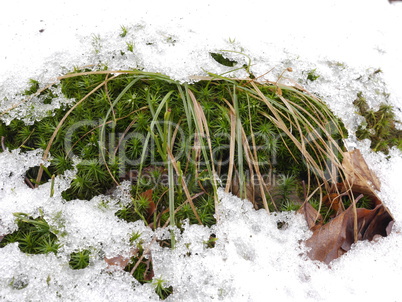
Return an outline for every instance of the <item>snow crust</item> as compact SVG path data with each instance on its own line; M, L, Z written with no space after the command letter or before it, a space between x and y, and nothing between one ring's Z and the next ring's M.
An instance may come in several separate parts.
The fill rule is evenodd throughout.
M349 149L359 148L382 184L379 195L391 211L396 221L391 235L376 242L359 242L345 255L326 266L306 258L303 242L311 234L301 216L291 213L272 215L253 210L250 203L220 192L219 223L211 228L195 225L185 225L183 233L176 230L177 248L173 250L160 247L152 238L168 236L167 230L152 231L139 222L129 223L119 220L115 215L117 202L128 202L122 186L114 196L98 196L89 201L64 201L61 195L75 175L74 169L56 178L54 196L50 197L50 182L32 190L24 184L24 175L28 168L42 164L41 149L23 153L18 150L0 152L0 235L17 230L13 213L22 212L38 218L40 209L52 228L59 231L62 248L57 255L27 255L19 251L17 244L10 244L0 250L0 299L7 301L159 301L152 284L141 285L126 272L108 270L103 257L127 256L130 249L129 240L133 233L140 233L143 245L149 247L153 258L155 277L165 280L166 286L173 286L174 292L166 301L264 301L270 299L281 301L335 301L370 298L391 301L401 300L399 290L389 280L399 280L402 263L400 259L402 208L399 198L402 194L401 181L402 153L393 148L388 156L370 151L368 141L359 142L352 136L348 141ZM373 109L384 101L394 105L397 118L402 122L402 93L400 78L402 46L397 42L402 21L402 5L379 0L361 1L248 1L247 7L234 5L228 1L193 3L186 1L163 2L155 6L151 1L134 4L130 1L97 4L73 0L65 3L12 1L9 5L11 11L0 18L0 67L0 112L23 100L19 93L28 88L28 79L33 78L45 86L74 67L105 63L111 69L142 68L147 71L164 73L179 81L190 81L189 77L206 75L206 71L218 74L230 71L213 60L208 53L226 49L225 55L238 61L238 67L251 61L251 72L262 79L300 84L322 97L352 132L360 123L351 104L361 90ZM5 123L14 118L23 118L28 123L40 118L50 109L36 99L29 104L0 117ZM68 267L68 254L81 249L91 249L90 267L74 271ZM320 77L314 82L306 80L307 73L313 69ZM212 234L217 238L215 248L208 247L206 243ZM243 77L248 75L242 69L226 75ZM125 37L120 37L120 24L129 30ZM57 107L72 101L60 98ZM127 43L134 44L134 52L127 51ZM290 66L294 71L283 73Z

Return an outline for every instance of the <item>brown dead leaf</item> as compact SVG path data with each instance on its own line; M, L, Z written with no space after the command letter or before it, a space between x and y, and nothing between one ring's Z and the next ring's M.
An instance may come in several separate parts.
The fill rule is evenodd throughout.
M369 168L359 150L344 153L342 165L345 173L345 182L337 184L338 189L340 189L341 194L332 192L323 198L322 202L336 211L338 215L325 225L321 224L316 224L312 217L317 215L314 209L304 208L306 220L313 234L306 242L306 246L311 248L307 255L312 259L321 261L328 264L335 259L349 251L355 240L374 240L379 237L384 237L390 234L392 226L394 221L389 211L377 196L376 191L380 190L381 185L379 180ZM343 212L343 205L341 201L341 196L346 194L350 196L368 196L372 201L374 209L356 208L352 205ZM356 201L361 198L357 197Z
M359 240L373 240L374 236L379 235L385 237L389 235L391 231L392 227L394 221L386 209L382 204L372 210L364 209L357 209L358 217L359 234L361 237L361 239L359 235Z
M326 224L318 227L314 231L312 236L306 242L306 246L311 248L307 255L312 259L321 261L328 264L333 260L339 257L348 251L354 242L354 220L353 205ZM383 205L381 204L371 210L359 208L357 210L358 240L372 240L375 235L387 236L390 231L389 225L392 223L393 219Z
M362 155L361 154L359 148L349 152L343 152L343 160L342 165L344 169L345 175L347 180L351 186L353 192L359 193L371 196L376 195L374 190L380 191L381 185L380 181L376 176L369 168ZM347 189L344 183L343 186Z
M123 270L126 267L129 262L131 257L135 256L138 252L138 249L136 248L131 248L129 255L129 257L124 257L120 255L112 258L107 258L105 257L104 259L108 265L109 268L114 267L115 267L119 268Z
M322 220L323 220L321 215L310 203L306 202L305 202L302 207L298 210L298 213L303 214L305 218L308 225L309 229L314 231L314 230L322 225Z
M342 197L342 194L335 193L331 193L326 195L322 198L322 203L328 207L328 208L332 208L337 214L344 211L344 208L341 197Z

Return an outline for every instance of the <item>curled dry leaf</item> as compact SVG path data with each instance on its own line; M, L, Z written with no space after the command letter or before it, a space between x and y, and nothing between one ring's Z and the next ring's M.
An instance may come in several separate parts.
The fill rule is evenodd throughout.
M346 183L338 184L338 188L339 187L345 191L351 188L353 192L362 194L378 198L376 195L375 191L380 191L381 185L380 181L376 176L369 168L362 155L361 154L360 150L356 149L349 152L344 152L343 155L342 167L345 174L346 179ZM381 202L377 202L378 205Z
M302 214L305 218L309 229L313 231L322 225L323 221L321 214L316 210L314 208L310 203L306 202L302 205L298 211L298 213Z
M310 248L308 255L311 259L321 261L327 264L347 252L355 241L355 222L357 219L357 240L375 240L380 237L384 237L390 234L394 221L392 216L386 207L377 196L376 191L379 191L381 185L379 180L369 168L359 150L355 150L350 152L345 152L343 158L343 167L345 175L345 182L337 185L341 192L347 192L355 195L362 194L369 197L373 200L373 209L358 208L354 209L353 204L343 212L340 201L340 197L348 193L338 194L329 194L321 201L337 211L337 216L327 223L323 225L318 213L311 205L305 204L300 212L304 214L309 227L313 232L312 236L306 241L306 246Z
M314 229L313 234L306 242L306 246L311 248L307 255L312 259L321 261L328 264L333 260L342 255L349 250L354 242L354 218L353 207L352 205L346 210L325 225L320 225ZM383 205L379 205L371 210L361 208L357 208L358 240L372 240L377 235L386 236L390 233L393 221L392 217L388 213Z

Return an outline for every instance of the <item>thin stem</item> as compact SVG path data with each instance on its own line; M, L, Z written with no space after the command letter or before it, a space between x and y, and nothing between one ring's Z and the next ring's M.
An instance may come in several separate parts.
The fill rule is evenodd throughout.
M247 198L246 194L244 174L243 157L243 148L242 129L240 113L239 109L238 100L236 92L236 86L233 86L233 102L236 119L236 131L237 153L238 164L239 182L239 192L240 198Z
M171 248L175 249L175 240L174 229L176 225L175 222L175 209L174 198L175 200L174 194L175 190L174 175L172 164L172 160L167 157L168 177L169 195L168 193L169 201L169 210L171 233ZM167 123L167 131L165 139L165 149L166 151L171 148L172 143L171 141L172 131L171 114L171 110L172 109L168 108L165 115L165 123ZM165 104L168 106L168 103Z

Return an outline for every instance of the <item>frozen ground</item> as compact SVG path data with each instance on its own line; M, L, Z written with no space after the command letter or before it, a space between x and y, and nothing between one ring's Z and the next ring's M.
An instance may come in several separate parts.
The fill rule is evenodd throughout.
M132 1L96 2L70 1L57 4L50 1L19 1L9 2L0 17L0 100L26 88L29 77L47 82L74 66L84 66L102 61L108 63L110 68L124 68L143 67L148 71L162 72L182 82L195 75L205 75L204 70L216 73L227 71L212 60L207 53L223 49L241 51L252 58L252 73L275 81L288 66L294 71L283 75L320 95L343 120L349 129L355 129L359 121L351 104L358 91L364 91L373 108L383 101L382 92L391 93L390 102L395 106L398 119L402 120L402 90L400 80L402 46L398 43L402 19L402 4L389 4L386 0L354 1L252 1L236 4L232 1L204 1L198 4L187 1L167 1L158 4L148 1L133 5ZM178 248L174 251L163 249L157 244L151 244L155 274L174 287L175 293L167 299L174 301L305 301L373 300L402 301L402 296L394 281L400 279L402 264L400 259L402 210L400 199L402 192L400 181L402 162L401 152L392 149L390 158L369 151L369 142L356 142L352 136L348 143L350 148L358 147L383 184L380 195L395 217L394 233L376 242L359 242L345 255L331 264L331 269L302 257L303 246L298 243L310 235L301 217L289 214L267 216L263 211L253 211L249 203L223 194L219 210L221 221L211 229L195 225L188 226L182 234L178 234ZM33 191L23 183L22 176L27 169L40 163L41 154L34 150L26 156L13 151L0 153L0 235L15 230L12 213L19 212L37 215L40 208L45 209L45 219L67 233L62 239L63 249L58 255L24 255L15 244L0 249L0 299L7 301L157 301L151 284L139 285L127 273L107 271L103 256L128 255L130 234L140 231L143 242L152 242L153 232L140 224L120 222L114 215L113 199L108 209L99 206L106 197L97 197L87 202L75 201L64 204L60 194L68 185L73 173L56 178L55 197L49 198L49 183ZM90 267L75 272L69 268L67 256L71 251L90 247L94 250ZM134 43L134 54L130 56L116 56L116 50L124 48L127 42ZM315 82L305 82L306 73L314 68L321 77ZM213 232L218 238L215 248L209 249L203 243ZM128 27L130 33L124 38L119 37L121 24ZM288 229L277 230L277 220L288 222ZM248 62L245 56L231 53L242 64ZM0 102L1 111L10 107L11 103ZM370 75L379 68L384 71L374 77ZM123 187L121 194L114 197L125 201ZM233 76L245 76L240 71ZM161 230L157 235L164 236Z

